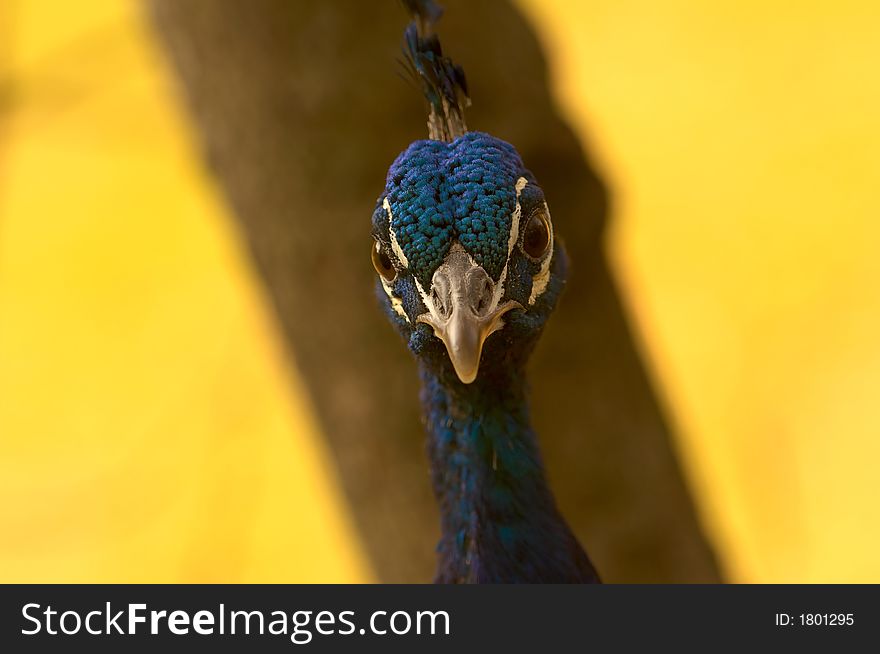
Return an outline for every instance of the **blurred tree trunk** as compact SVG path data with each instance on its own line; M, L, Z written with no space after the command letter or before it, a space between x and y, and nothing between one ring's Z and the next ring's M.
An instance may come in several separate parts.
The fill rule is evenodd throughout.
M427 137L422 98L394 74L403 28L408 18L398 3L318 0L148 0L204 140L205 152L240 221L298 366L307 382L362 537L382 581L430 581L439 522L430 489L417 401L416 365L378 308L368 253L371 212L392 159L414 139ZM533 409L551 479L561 508L608 582L715 582L719 577L672 451L670 434L644 371L601 246L609 209L608 193L551 99L544 59L530 25L507 0L449 1L439 29L445 48L467 71L474 104L468 115L469 126L513 142L544 187L558 231L567 242L573 269L569 287L532 363Z

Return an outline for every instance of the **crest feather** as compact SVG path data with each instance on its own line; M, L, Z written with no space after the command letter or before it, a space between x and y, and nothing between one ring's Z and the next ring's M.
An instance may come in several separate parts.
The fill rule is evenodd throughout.
M439 39L433 28L443 14L443 8L432 0L402 0L414 18L406 28L404 34L402 65L411 78L421 89L427 101L429 110L428 123L429 139L450 142L467 132L463 111L470 103L465 75L462 67L443 54Z

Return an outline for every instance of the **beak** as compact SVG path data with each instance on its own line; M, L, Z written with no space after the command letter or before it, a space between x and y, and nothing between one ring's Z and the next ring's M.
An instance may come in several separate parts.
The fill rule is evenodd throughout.
M471 384L477 376L483 344L488 336L504 326L502 316L509 311L523 306L518 302L508 301L498 306L498 300L495 296L496 286L485 270L474 262L460 244L456 243L433 276L428 312L418 316L417 321L432 325L435 335L443 341L457 375L463 384Z

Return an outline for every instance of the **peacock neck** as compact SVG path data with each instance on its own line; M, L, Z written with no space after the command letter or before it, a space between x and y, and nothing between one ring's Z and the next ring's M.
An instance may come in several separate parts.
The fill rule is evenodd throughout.
M547 484L534 432L531 428L524 379L520 371L500 372L466 385L449 376L440 377L424 365L421 370L423 407L428 435L428 446L434 491L441 510L441 538L438 548L439 561L436 581L448 583L465 582L578 581L578 571L591 566L558 512Z

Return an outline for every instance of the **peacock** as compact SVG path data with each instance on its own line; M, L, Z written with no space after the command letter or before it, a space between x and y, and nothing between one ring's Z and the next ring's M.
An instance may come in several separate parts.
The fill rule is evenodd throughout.
M405 29L402 64L427 98L429 139L412 142L392 163L372 217L371 260L378 276L377 292L393 325L398 329L417 359L433 489L441 512L441 536L437 549L436 583L599 583L594 566L559 512L547 482L528 408L525 365L566 283L567 257L562 243L555 233L543 191L512 145L489 134L467 130L463 111L470 102L464 71L443 53L435 29L443 9L432 0L403 0L414 18Z

